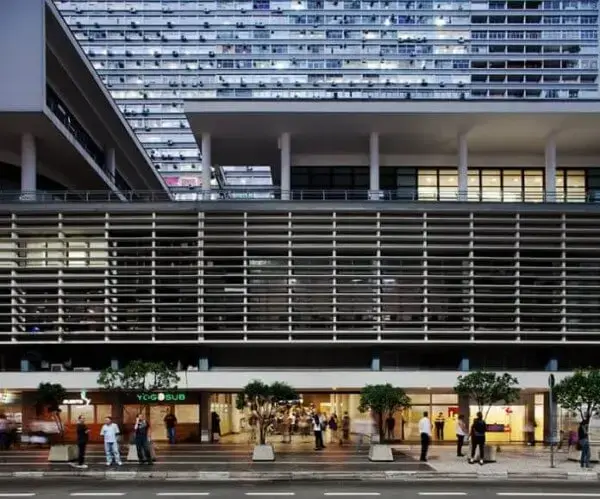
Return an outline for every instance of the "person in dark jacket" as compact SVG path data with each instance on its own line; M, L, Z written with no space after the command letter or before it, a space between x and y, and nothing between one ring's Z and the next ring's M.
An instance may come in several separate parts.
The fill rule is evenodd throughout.
M77 420L76 433L78 452L78 467L83 468L87 468L86 463L85 465L86 449L89 439L89 429L85 423L85 419L83 415L80 415Z
M135 442L139 463L142 464L146 461L149 465L153 465L153 461L150 448L149 435L149 424L146 420L144 414L139 414L136 420L135 427L134 425Z
M469 459L469 463L473 464L476 452L478 450L479 465L483 465L485 457L485 448L487 425L481 412L478 412L472 424L470 434L472 446L471 449L471 455Z

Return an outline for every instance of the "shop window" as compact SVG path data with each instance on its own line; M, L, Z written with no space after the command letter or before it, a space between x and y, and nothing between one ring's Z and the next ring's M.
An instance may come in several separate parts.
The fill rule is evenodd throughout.
M199 412L199 405L185 404L187 405L178 405L174 406L175 410L175 415L179 424L185 424L198 423L200 419Z
M432 403L435 405L442 405L446 404L451 405L458 405L458 396L455 394L432 394Z
M77 423L78 416L83 416L87 423L95 423L94 414L94 406L90 405L86 405L84 406L70 406L70 416L68 420L71 423Z
M96 417L95 422L98 423L103 423L105 418L111 416L112 414L112 406L110 405L97 405L95 406L96 412Z

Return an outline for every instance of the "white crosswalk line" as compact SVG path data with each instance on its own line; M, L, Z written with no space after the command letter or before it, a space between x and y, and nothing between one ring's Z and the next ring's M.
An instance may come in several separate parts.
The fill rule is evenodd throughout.
M323 494L326 496L349 497L370 497L379 496L382 494L378 492L327 492Z
M7 497L5 498L12 497L32 497L36 495L37 494L28 492L26 493L0 493L0 498L2 498Z
M443 492L435 491L433 492L419 492L418 495L423 496L464 496L468 494L465 492L453 491L447 492Z
M125 492L75 492L70 494L70 496L75 497L115 497L127 495L126 494Z
M244 494L247 496L266 497L268 496L270 497L281 496L294 496L296 492L248 492Z

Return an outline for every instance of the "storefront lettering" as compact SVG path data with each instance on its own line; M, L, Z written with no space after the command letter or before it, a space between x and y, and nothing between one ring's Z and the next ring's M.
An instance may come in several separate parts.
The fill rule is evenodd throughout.
M87 395L86 391L81 391L80 394L80 398L74 399L66 399L62 401L63 406L64 405L86 406L87 406L91 404L91 399L86 397L88 396Z
M181 402L186 400L186 394L178 392L160 392L158 393L143 393L137 394L137 398L139 402Z

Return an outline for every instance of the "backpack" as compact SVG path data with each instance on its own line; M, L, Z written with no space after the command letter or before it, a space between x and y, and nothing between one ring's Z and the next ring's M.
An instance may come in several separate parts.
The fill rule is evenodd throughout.
M482 419L476 419L473 424L473 432L474 436L485 436L486 430L486 424L484 420Z

